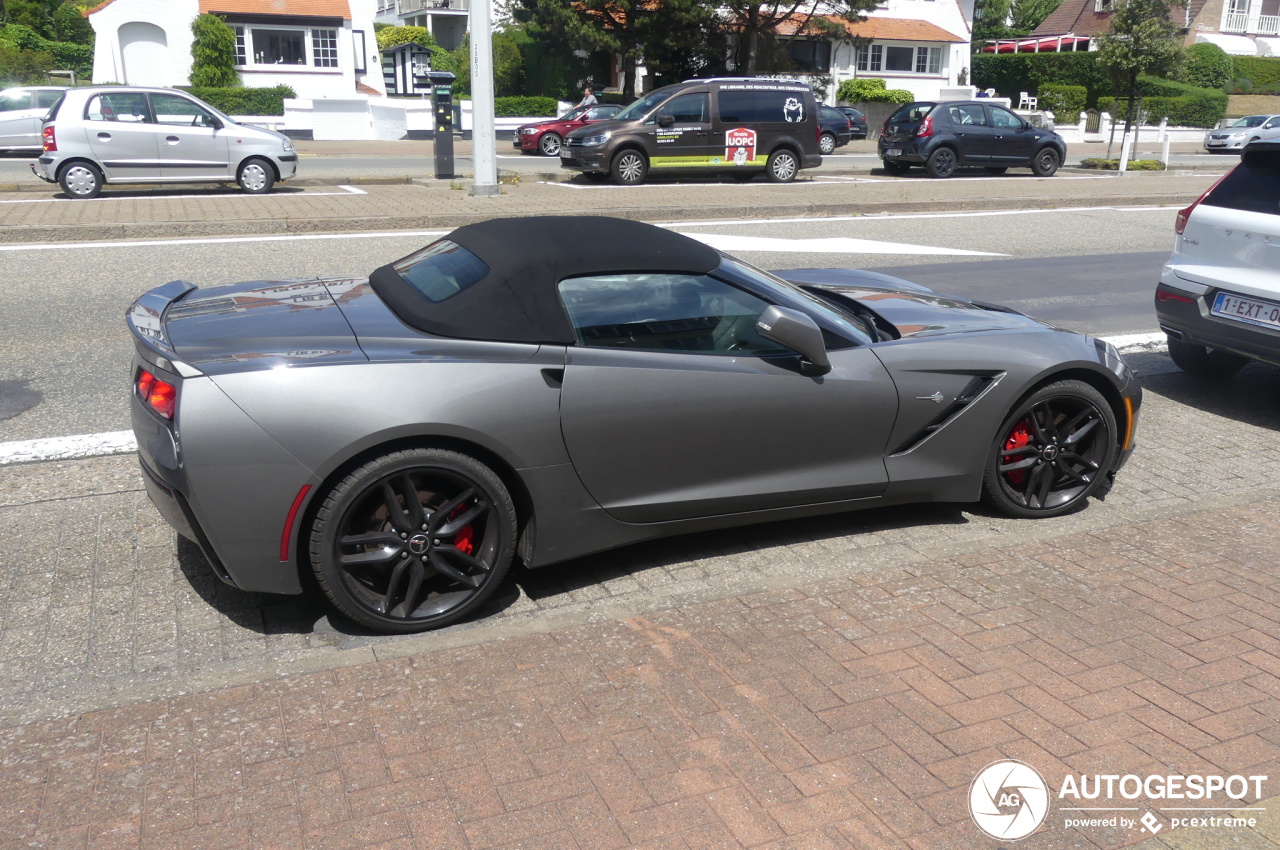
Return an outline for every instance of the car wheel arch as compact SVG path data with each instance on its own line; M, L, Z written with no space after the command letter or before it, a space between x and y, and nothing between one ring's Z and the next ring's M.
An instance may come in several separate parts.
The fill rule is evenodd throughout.
M103 178L104 183L111 182L101 164L90 158L82 156L77 156L66 160L58 164L57 170L55 174L55 179L60 180L65 171L71 167L78 164L84 164L91 165L101 173Z
M1124 434L1124 427L1129 415L1122 396L1102 366L1082 365L1064 367L1056 366L1050 371L1039 374L1024 387L1017 397L1011 409L1021 404L1032 395L1044 387L1057 382L1076 380L1087 384L1099 392L1107 402L1114 416L1118 426L1118 439L1123 442Z
M269 164L275 176L275 181L281 181L281 175L279 166L271 157L258 154L246 156L236 164L232 172L234 176L239 174L242 167L250 160L260 160Z
M516 508L517 532L516 556L527 562L532 555L535 536L533 499L523 479L507 459L491 448L465 438L432 434L428 435L408 435L379 439L354 451L335 457L317 477L323 479L308 492L292 545L295 565L301 579L306 582L311 569L307 538L326 495L349 474L372 460L395 452L416 449L440 449L466 455L485 465L497 475L507 489Z

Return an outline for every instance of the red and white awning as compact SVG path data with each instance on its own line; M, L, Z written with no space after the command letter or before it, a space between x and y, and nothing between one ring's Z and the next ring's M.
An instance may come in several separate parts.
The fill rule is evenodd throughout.
M1085 37L1064 36L1046 38L1000 41L984 46L982 50L987 53L1044 52L1070 52L1087 48L1090 39Z

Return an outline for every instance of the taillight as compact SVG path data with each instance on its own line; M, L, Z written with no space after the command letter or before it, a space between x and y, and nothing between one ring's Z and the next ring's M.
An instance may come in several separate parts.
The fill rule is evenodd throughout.
M166 419L173 419L176 403L177 389L172 385L156 377L144 369L139 369L136 381L136 389L138 396L148 404L157 414Z
M42 134L43 146L43 150L47 152L55 152L58 150L56 140L55 128L53 124L43 128Z
M916 138L923 138L933 136L933 129L931 116L924 116L916 133Z
M1171 301L1192 304L1196 303L1193 298L1178 294L1162 288L1158 288L1156 292L1156 300L1159 302L1167 302Z
M1221 177L1190 205L1177 213L1175 221L1175 234L1182 235L1192 212L1197 206L1207 198L1210 193L1233 172L1229 172Z

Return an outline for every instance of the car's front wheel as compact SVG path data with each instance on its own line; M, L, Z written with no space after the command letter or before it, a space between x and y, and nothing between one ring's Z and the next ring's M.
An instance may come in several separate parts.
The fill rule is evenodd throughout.
M1061 163L1061 159L1057 151L1050 147L1045 147L1036 153L1031 163L1031 169L1036 176L1043 177L1052 176L1058 169Z
M948 178L954 174L958 164L958 158L956 152L948 147L938 147L930 156L926 162L925 169L928 175L933 178Z
M93 164L86 162L74 162L63 169L59 177L59 183L66 194L73 199L89 199L97 197L101 191L103 183L103 176L101 171Z
M820 138L819 142L820 152L824 155L828 155L833 153L836 147L836 137L829 133L823 133Z
M993 507L1012 516L1037 518L1058 516L1080 507L1108 474L1117 450L1117 424L1110 405L1094 387L1081 381L1065 380L1042 387L1015 406L1001 426L991 447L984 479L984 499Z
M241 165L237 173L237 182L241 189L249 194L264 194L270 192L275 182L275 173L273 167L266 160L259 158L251 158Z
M1192 375L1209 378L1222 378L1231 376L1240 371L1248 362L1247 358L1225 351L1210 349L1168 337L1168 350L1170 357L1179 368Z
M648 171L648 161L644 154L640 151L629 149L621 152L614 157L611 167L612 182L622 185L635 185L643 182Z
M442 449L414 449L394 452L368 462L346 476L324 498L312 526L309 552L317 580L328 598L341 613L367 627L386 633L411 633L450 625L476 611L502 583L513 557L517 532L515 509L504 483L493 471L470 456Z
M788 149L781 149L771 153L766 165L766 171L770 182L777 183L788 183L793 181L798 173L800 163L795 153Z
M559 155L563 143L561 137L557 134L553 132L547 132L541 138L539 142L539 150L542 155L551 157Z

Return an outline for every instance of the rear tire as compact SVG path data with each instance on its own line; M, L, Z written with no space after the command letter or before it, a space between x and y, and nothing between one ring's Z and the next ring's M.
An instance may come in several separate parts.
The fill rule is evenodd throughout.
M1225 351L1210 349L1168 337L1168 351L1171 358L1178 367L1189 374L1207 378L1223 378L1232 376L1241 370L1248 362L1247 358Z
M275 182L275 173L271 164L264 159L255 157L245 161L237 171L237 183L243 191L249 194L265 194L270 192Z
M1057 171L1061 163L1059 154L1054 148L1046 147L1036 153L1031 162L1031 170L1037 177L1050 177Z
M620 152L614 156L611 165L611 174L613 182L620 185L636 185L642 183L647 175L648 167L648 161L643 153L634 149L628 149Z
M101 170L91 163L85 162L73 162L64 168L59 176L59 183L66 194L72 199L91 199L96 197L100 194L104 180Z
M789 183L793 181L798 173L800 164L797 155L789 149L775 150L769 157L766 166L766 172L771 183Z
M820 138L819 143L820 152L824 155L829 155L833 153L836 147L836 137L829 133L823 133Z
M926 173L932 178L943 179L951 177L955 172L958 165L958 158L956 152L948 147L938 147L930 156L925 165Z

